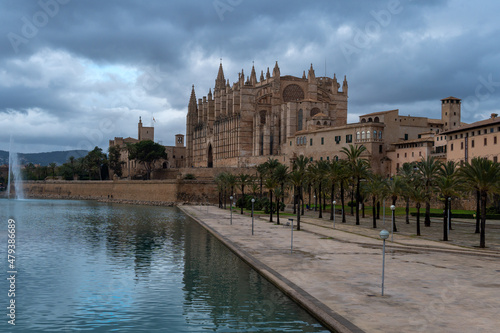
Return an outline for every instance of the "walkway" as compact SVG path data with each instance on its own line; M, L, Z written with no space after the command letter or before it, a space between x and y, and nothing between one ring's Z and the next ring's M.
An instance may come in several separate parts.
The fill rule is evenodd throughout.
M294 232L293 253L290 253L291 229L268 222L269 216L255 218L254 236L251 235L251 217L233 211L232 226L230 222L230 213L212 206L181 206L183 210L204 224L261 272L292 296L314 307L314 311L340 331L355 332L497 332L500 324L500 252L492 248L486 250L461 246L403 235L395 234L393 242L387 242L385 281L385 297L381 295L382 242L378 237L378 230L353 225L354 221L349 217L346 224L341 224L337 219L335 231L332 222L326 218L321 220L308 213L302 221L302 231ZM282 217L280 221L285 222L290 216ZM398 220L398 227L403 226L404 222ZM365 219L361 222L366 225L370 219ZM386 219L386 227L391 227Z

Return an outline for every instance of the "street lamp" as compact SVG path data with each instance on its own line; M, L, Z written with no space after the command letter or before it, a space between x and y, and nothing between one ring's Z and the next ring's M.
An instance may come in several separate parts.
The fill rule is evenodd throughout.
M251 212L252 220L252 235L254 235L254 205L255 199L253 198L251 199L252 205L252 214Z
M317 203L316 199L316 195L313 195L314 203L314 207L315 205L314 210L315 212L316 210Z
M230 217L231 215L230 219L230 223L232 226L232 208L233 200L233 196L230 196L230 210L231 214Z
M394 225L395 223L395 207L396 209L395 205L391 205L390 208L392 212L392 217L391 234L391 242L393 242Z
M336 201L333 201L332 204L334 205L333 212L333 227L335 230L335 209Z
M385 242L388 237L389 237L389 232L385 229L381 231L379 235L380 237L383 241L383 256L382 275L382 285L381 289L382 289L381 295L384 296L384 283L385 265ZM393 207L392 205L391 207Z

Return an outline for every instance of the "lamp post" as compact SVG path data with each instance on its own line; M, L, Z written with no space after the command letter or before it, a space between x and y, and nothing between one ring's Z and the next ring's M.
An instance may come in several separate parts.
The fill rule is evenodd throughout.
M230 216L230 223L232 226L232 210L233 196L230 196L230 213L231 211Z
M383 201L383 227L385 227L385 198Z
M383 241L383 257L382 274L382 278L381 295L384 296L384 283L385 265L385 242L388 237L389 237L389 232L385 229L381 231L379 235L380 237Z
M396 209L395 205L391 205L390 208L392 212L392 216L391 233L391 242L393 242L394 225L395 221L395 207Z
M315 205L314 210L315 212L316 210L317 203L316 199L316 195L313 196L314 202L314 207Z
M252 220L252 235L254 235L254 205L255 199L253 198L251 199L252 205L252 214L251 212Z
M335 209L336 201L333 201L332 204L334 205L333 212L333 227L335 230Z

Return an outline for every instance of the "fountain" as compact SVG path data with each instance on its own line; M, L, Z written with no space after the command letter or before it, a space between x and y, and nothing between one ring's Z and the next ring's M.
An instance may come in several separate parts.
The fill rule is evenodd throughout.
M11 138L9 152L9 170L7 190L7 196L10 200L11 184L13 180L15 192L15 199L24 199L23 186L21 170L17 152L14 152L12 146L12 136Z

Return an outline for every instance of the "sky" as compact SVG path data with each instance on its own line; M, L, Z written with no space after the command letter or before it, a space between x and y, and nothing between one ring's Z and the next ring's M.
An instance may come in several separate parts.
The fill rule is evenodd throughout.
M147 1L129 0L1 0L0 7L0 150L12 149L25 153L100 147L107 151L109 140L115 137L137 137L137 124L140 116L145 126L155 125L155 140L165 145L174 145L174 134L185 133L185 120L191 88L194 83L197 98L207 95L209 88L213 89L221 58L226 78L235 83L242 69L249 74L254 63L258 75L278 62L282 75L299 76L313 64L316 76L337 76L341 81L346 74L349 85L348 123L358 122L361 114L399 108L400 114L440 118L440 99L452 96L462 98L462 121L468 123L488 118L491 113L500 113L500 2L492 0L477 2L461 0L360 0L356 1L324 0L307 1L299 0L151 0Z

